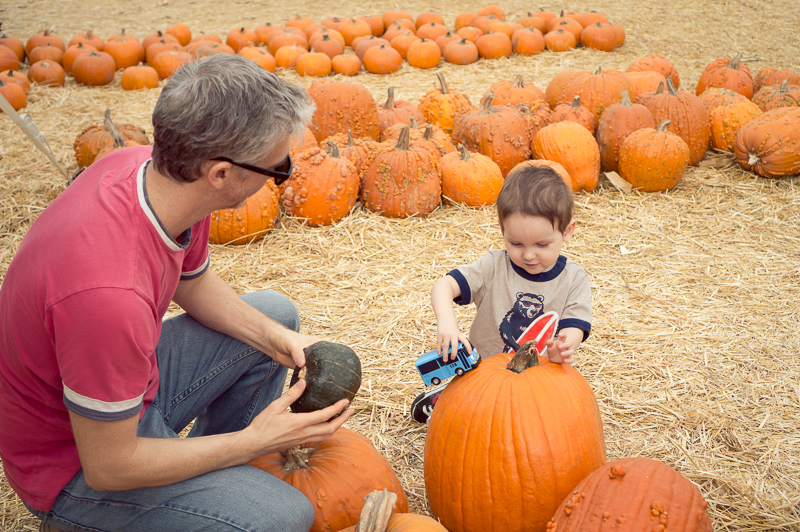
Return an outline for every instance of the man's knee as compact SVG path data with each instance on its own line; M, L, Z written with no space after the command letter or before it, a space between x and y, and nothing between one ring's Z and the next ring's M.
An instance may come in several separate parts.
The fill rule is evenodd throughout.
M286 327L297 332L300 328L300 324L299 313L294 303L284 296L274 291L260 291L246 294L241 296L247 303L269 317L282 324Z

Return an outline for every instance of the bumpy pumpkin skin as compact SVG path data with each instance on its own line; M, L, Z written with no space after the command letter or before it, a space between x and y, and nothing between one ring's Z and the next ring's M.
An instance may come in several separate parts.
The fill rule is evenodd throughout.
M605 462L606 455L602 424L596 400L588 383L572 366L550 363L545 356L539 359L540 365L517 373L507 369L511 354L498 354L483 360L477 368L451 382L440 397L429 421L424 452L424 474L426 490L431 510L447 530L465 532L517 532L543 530L557 507L581 480Z
M775 178L792 176L800 173L800 107L783 107L766 112L744 125L737 134L734 147L734 154L737 161L742 167L764 177Z
M764 86L753 95L752 102L757 105L763 112L782 107L800 107L800 84L794 85L789 84L790 79L786 78L778 85Z
M742 102L734 104L718 107L710 114L711 128L711 145L716 149L733 152L736 135L740 128L754 118L762 114L762 110L754 102Z
M648 55L640 58L634 61L625 72L653 71L661 74L666 78L671 78L674 86L680 88L680 79L679 74L671 61L660 55Z
M697 487L668 465L650 458L639 457L620 459L604 464L579 483L557 510L547 526L546 532L601 532L613 528L615 532L664 531L699 532L713 532L708 506Z
M726 88L742 95L749 99L753 97L754 82L751 74L748 68L740 62L741 54L737 54L734 58L726 57L715 60L708 64L701 75L696 88L696 94L699 95L709 88L713 87L720 88Z
M350 129L356 138L366 137L375 140L379 140L380 130L379 114L376 103L368 89L361 84L333 81L318 81L311 84L307 91L317 105L312 120L311 128L318 142L337 133L344 132Z
M272 180L267 180L265 186L249 198L243 206L237 209L225 209L213 212L211 218L209 241L214 244L222 244L241 245L259 240L267 231L273 227L279 213L279 190Z
M621 103L612 105L602 114L597 126L596 136L601 158L601 170L606 171L617 171L619 166L619 151L623 141L634 131L644 128L655 128L656 124L651 113L644 105L632 103L626 92Z
M666 120L655 129L647 128L638 130L632 133L622 142L619 155L619 174L635 188L643 192L654 192L670 190L676 186L684 174L688 163L689 155L689 149L686 143L678 136L666 130Z
M297 155L294 159L294 169L291 177L283 191L283 203L285 210L293 216L303 218L307 225L313 227L330 225L340 220L349 214L357 201L359 189L359 179L356 167L349 159L339 156L338 148L334 144L335 151L312 148Z
M534 153L535 158L551 160L560 163L568 172L572 180L571 185L573 192L584 190L591 192L597 188L600 169L600 151L596 140L586 128L576 123L566 121L551 124L540 130L533 141Z
M634 90L628 78L622 73L616 70L598 68L596 72L578 72L565 89L558 103L566 102L571 103L575 96L579 96L582 105L593 113L595 122L598 121L604 110L615 103L620 103L622 99L622 93L626 90L630 95Z
M345 345L324 341L319 341L305 348L306 364L301 368L295 366L290 382L290 386L294 386L300 379L306 380L306 390L290 407L293 412L313 412L330 406L342 399L348 399L351 403L361 385L361 366L359 358L352 349Z
M425 117L427 121L438 124L442 130L451 135L453 132L453 124L456 114L470 110L474 108L466 94L455 91L450 91L442 73L438 71L437 76L440 84L440 88L432 89L422 96L418 106Z
M73 146L77 164L81 168L89 166L95 159L100 150L109 144L113 144L114 140L106 125L94 125L86 128L76 136ZM116 127L126 139L133 140L141 145L149 144L149 141L143 129L131 124L122 124L114 123Z
M295 451L271 453L252 460L249 464L270 473L295 487L309 498L315 510L315 520L309 532L328 532L342 530L357 523L366 495L375 490L387 489L398 496L394 512L409 513L407 498L400 481L391 466L367 438L342 427L324 442L307 443L300 446L304 449L311 449L304 468L299 462ZM292 470L293 465L301 467Z

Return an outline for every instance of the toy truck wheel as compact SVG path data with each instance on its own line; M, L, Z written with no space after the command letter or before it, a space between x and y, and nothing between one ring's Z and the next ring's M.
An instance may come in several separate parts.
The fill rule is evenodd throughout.
M434 385L439 385L441 381L439 378L434 377L434 378L431 379L431 383Z
M462 376L465 372L463 368L458 368L456 369L456 373L458 376Z

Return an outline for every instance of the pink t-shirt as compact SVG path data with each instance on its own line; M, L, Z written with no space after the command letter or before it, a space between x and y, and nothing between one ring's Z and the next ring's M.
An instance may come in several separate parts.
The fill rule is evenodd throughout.
M75 181L43 211L27 233L8 270L0 290L0 458L10 485L25 502L37 510L50 510L58 493L81 468L67 409L90 419L114 421L142 414L156 396L160 377L154 353L160 336L162 319L180 281L202 275L208 267L209 217L197 223L174 241L165 231L146 198L144 170L149 161L151 146L126 148L106 156L79 175Z

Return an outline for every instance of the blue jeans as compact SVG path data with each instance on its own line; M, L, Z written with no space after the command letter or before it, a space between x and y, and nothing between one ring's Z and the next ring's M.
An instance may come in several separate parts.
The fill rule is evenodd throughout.
M314 510L309 500L298 490L274 476L247 464L212 472L168 486L108 492L98 491L88 487L81 470L61 492L49 512L32 511L43 521L67 531L243 531L308 532L314 520ZM157 396L138 424L138 436L154 438L175 438L192 420L196 420L187 437L238 431L247 426L255 416L282 393L288 369L256 349L206 327L184 314L165 321L157 349L157 356L161 379ZM299 331L298 310L289 300L274 292L258 292L242 296L247 303L289 328Z

